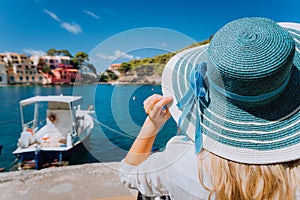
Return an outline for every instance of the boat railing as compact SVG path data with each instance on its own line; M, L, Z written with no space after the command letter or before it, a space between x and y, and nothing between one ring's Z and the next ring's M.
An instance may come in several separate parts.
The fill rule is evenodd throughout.
M45 125L46 125L46 119L43 120L38 123L35 122L35 120L32 120L28 122L23 124L22 128L24 131L24 128L30 128L34 130L34 132L35 132Z
M33 125L35 121L36 120L32 120L28 122L23 124L22 129L27 128L34 128Z

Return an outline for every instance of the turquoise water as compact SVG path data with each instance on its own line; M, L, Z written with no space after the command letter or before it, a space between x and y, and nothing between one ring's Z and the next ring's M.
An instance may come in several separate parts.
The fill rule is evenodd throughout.
M83 96L83 102L82 109L86 109L88 105L94 105L95 113L93 117L100 123L96 123L89 139L84 144L85 148L81 149L77 154L72 157L71 164L78 164L94 162L99 162L120 161L126 154L143 123L146 117L143 108L143 101L150 95L156 93L161 94L161 87L154 85L121 85L113 86L105 85L69 86L6 86L0 87L0 142L3 146L2 154L0 157L0 167L8 168L15 158L12 152L17 148L17 143L21 130L21 126L19 108L19 101L36 95L78 95ZM159 133L155 142L155 146L159 148L163 148L169 139L176 134L176 123L171 118Z

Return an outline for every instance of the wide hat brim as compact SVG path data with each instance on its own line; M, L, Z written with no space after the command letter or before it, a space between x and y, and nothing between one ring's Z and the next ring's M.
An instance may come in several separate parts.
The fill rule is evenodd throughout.
M203 141L203 148L221 157L237 162L253 164L262 164L283 162L300 159L300 128L299 124L300 116L299 110L300 104L300 24L292 23L279 23L279 25L287 29L293 37L296 44L296 49L290 79L284 90L273 100L266 104L253 107L244 107L238 104L233 100L221 94L215 88L208 84L209 98L209 104L200 101L203 109L199 109L197 113L201 113L201 125ZM173 118L177 123L182 112L176 105L187 91L189 88L189 78L193 67L202 62L207 62L207 51L208 45L205 45L186 50L173 56L165 67L162 77L162 86L163 96L173 96L173 102L169 109ZM195 137L196 109L197 107L195 104L183 122L183 131L193 142Z

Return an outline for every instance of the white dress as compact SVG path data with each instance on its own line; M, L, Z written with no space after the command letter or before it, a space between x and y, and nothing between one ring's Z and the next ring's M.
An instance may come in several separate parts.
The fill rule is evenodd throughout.
M121 181L129 188L138 190L143 194L150 197L169 195L172 200L191 200L208 199L209 191L205 190L198 179L197 157L195 153L195 147L193 142L186 140L184 136L174 136L168 143L164 151L152 154L146 161L137 166L130 165L123 160L121 161L120 176ZM208 177L204 177L204 184L210 186Z
M205 190L198 179L198 164L197 157L195 154L195 147L193 142L185 140L185 136L174 136L168 143L164 151L152 154L146 161L137 166L131 166L122 159L120 171L120 180L129 188L138 190L143 194L150 197L158 197L166 195L170 196L172 200L196 200L208 199L209 191ZM204 173L204 184L209 187L212 187L208 173ZM296 199L300 200L299 186L296 191ZM203 160L204 165L205 164L209 163L209 156L206 156Z

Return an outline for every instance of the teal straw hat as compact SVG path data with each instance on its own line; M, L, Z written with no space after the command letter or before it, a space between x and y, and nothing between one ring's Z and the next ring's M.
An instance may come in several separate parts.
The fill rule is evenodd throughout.
M300 24L292 23L277 23L269 19L254 17L238 19L227 24L218 31L213 37L210 44L186 50L173 56L165 67L162 78L162 88L164 96L173 96L173 103L170 107L170 111L173 117L177 122L180 130L195 142L196 153L204 149L221 157L237 162L253 164L262 164L284 162L299 159L300 155L300 73Z

